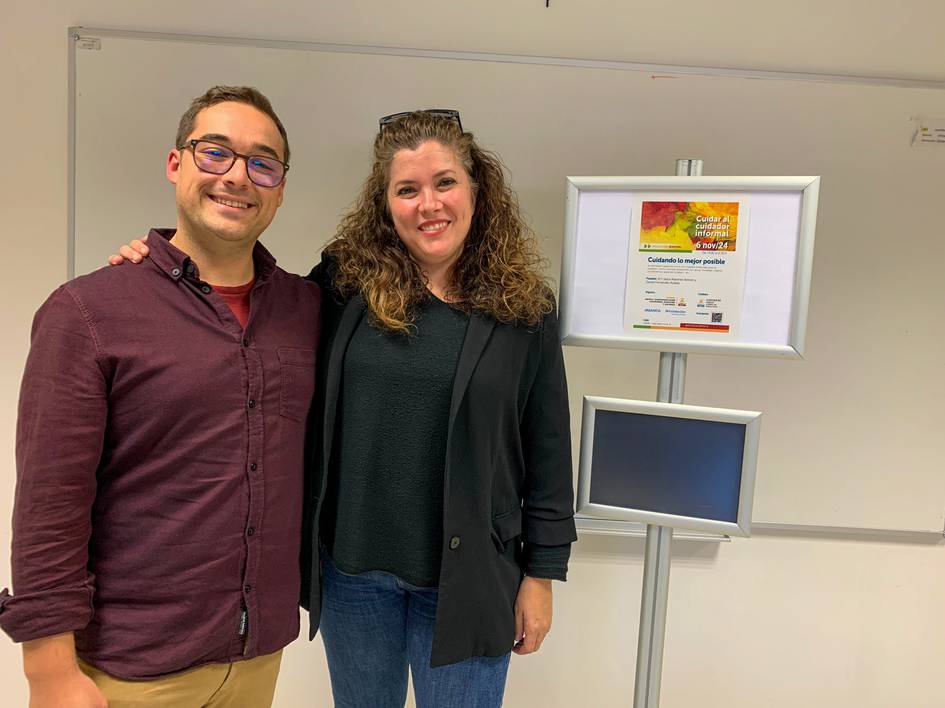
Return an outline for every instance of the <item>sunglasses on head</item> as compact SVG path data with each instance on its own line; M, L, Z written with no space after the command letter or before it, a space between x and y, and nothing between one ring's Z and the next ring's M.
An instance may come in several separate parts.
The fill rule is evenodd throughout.
M439 118L455 121L461 132L463 132L459 111L450 109L424 109L418 112L427 113ZM419 111L404 111L384 116L379 119L379 131L382 132L387 127L398 120Z

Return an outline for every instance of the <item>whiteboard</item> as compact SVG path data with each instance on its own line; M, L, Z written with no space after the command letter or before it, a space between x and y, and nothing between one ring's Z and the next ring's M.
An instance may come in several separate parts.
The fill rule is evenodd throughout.
M284 205L263 240L285 269L306 273L366 177L378 116L416 107L454 107L481 142L501 155L554 278L560 272L567 175L672 175L677 157L702 158L706 175L821 175L820 204L804 360L751 359L690 355L685 403L764 412L766 423L758 459L754 522L939 532L945 527L945 474L934 444L945 385L938 373L945 333L940 262L943 151L910 148L914 115L945 115L945 91L929 88L647 72L553 62L523 62L375 50L84 30L80 34L100 42L72 42L73 131L71 222L76 274L99 267L116 246L152 227L175 224L173 190L164 177L164 160L189 99L218 83L256 85L270 97L288 129L293 156ZM657 353L566 347L574 441L579 440L582 395L652 400L656 390ZM147 156L131 169L122 151L132 148Z
M566 344L645 349L664 351L783 357L803 356L819 184L818 177L569 177L561 285L559 300L562 342ZM718 332L693 330L683 332L645 331L625 326L626 291L634 285L628 266L632 250L640 250L638 234L635 247L631 217L640 194L673 200L682 195L687 199L750 197L750 213L739 219L739 248L746 249L743 294L738 303L740 326L731 339L720 338ZM675 252L655 255L659 260L673 262L713 262L712 252ZM699 277L691 267L688 272L673 278Z

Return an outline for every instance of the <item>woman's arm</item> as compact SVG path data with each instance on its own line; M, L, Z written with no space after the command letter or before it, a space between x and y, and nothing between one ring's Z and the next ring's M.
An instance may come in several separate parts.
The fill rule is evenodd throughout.
M540 352L538 368L523 415L521 431L526 470L522 504L525 570L526 575L520 586L515 605L515 653L522 655L537 652L552 625L553 607L552 577L562 580L566 577L569 546L576 538L573 510L569 406L563 356L558 335L557 316L554 310L543 319L539 335Z
M563 356L558 334L557 316L554 310L543 318L539 334L539 364L524 409L520 430L524 460L525 476L522 493L523 537L524 543L544 546L561 546L575 541L573 478L571 462L571 437L568 395Z

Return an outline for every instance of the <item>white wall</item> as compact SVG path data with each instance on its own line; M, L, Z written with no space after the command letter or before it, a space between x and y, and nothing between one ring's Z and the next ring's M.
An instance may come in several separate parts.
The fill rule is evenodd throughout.
M418 0L409 4L291 0L277 4L207 1L136 4L114 0L4 1L0 34L0 79L6 101L0 124L5 140L0 178L0 210L5 228L5 277L0 280L4 345L0 358L0 496L0 547L9 548L16 398L33 310L66 275L66 176L67 26L78 25L163 31L705 65L945 79L945 3L928 0L869 7L852 0L807 0L777 4L727 0L710 3L628 3L615 0L552 0L548 10L540 0L481 0L464 4ZM863 539L768 535L725 544L676 543L663 680L663 707L792 708L796 707L929 708L945 704L941 669L945 659L945 547ZM587 537L576 545L569 584L558 586L555 629L539 656L514 659L506 704L519 708L584 705L607 707L631 703L643 543L627 538ZM294 643L287 656L277 699L279 707L331 705L319 641ZM0 677L5 705L27 705L17 647L0 639ZM613 366L615 377L626 377L616 355L594 359L597 365ZM0 586L9 585L9 567L0 563Z

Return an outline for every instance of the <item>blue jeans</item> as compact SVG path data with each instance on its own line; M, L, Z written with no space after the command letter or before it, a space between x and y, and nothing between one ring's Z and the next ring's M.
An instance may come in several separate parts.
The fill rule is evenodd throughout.
M323 573L320 630L325 649L336 708L403 708L406 700L408 667L412 675L417 708L498 708L502 703L510 654L498 657L473 657L455 664L431 668L430 662L437 603L437 590L415 587L386 572L372 571L352 576L339 571L327 554L323 554Z

